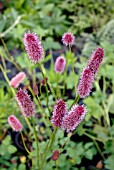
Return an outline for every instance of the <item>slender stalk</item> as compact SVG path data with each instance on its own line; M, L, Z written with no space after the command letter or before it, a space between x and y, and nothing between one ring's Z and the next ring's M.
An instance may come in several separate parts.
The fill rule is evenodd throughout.
M6 80L9 85L9 80L5 71L2 66L1 64L0 67L0 68L3 74L5 79L6 79ZM13 88L10 87L11 90L14 96L15 96L15 92Z
M24 116L24 118L30 130L31 131L32 131L32 127L27 117Z
M37 151L37 162L38 170L40 170L40 162L39 157L40 159L39 150L39 143L36 130L33 117L31 117L32 122L34 131L34 135L36 143Z
M44 79L45 84L46 86L45 85L46 89L46 96L47 94L46 102L49 113L50 113L50 110L48 102L49 98L48 100L49 96L48 95L48 90L46 78L43 71L41 66L39 62L38 65L41 71L42 75Z
M105 160L105 158L98 144L95 140L93 140L94 144L95 144L98 151L104 160Z
M31 155L31 153L27 148L25 143L24 138L22 131L20 132L21 134L21 136L24 147L28 154Z
M55 165L56 169L54 170L58 170L58 166L57 161L55 161Z
M44 153L44 157L42 161L42 169L43 167L44 166L46 161L46 157L49 151L50 150L51 150L55 137L56 131L57 133L57 128L55 128L46 146Z
M73 105L77 103L80 98L79 94L75 99L74 101L68 109L69 111Z
M26 16L24 14L19 16L18 16L14 23L5 31L0 34L0 37L3 37L13 29L20 21L23 16Z

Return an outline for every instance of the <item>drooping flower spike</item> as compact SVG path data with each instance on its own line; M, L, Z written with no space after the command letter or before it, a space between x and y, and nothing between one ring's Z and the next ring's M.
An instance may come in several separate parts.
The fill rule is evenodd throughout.
M65 102L61 99L59 99L56 103L55 107L54 105L53 114L51 120L52 124L56 127L60 127L62 123L63 118L67 112L67 107Z
M28 32L24 34L23 42L24 42L25 49L27 53L29 58L31 61L32 62L34 63L41 62L44 56L44 50L41 42L39 38L36 34L37 33L33 33L29 31Z
M66 60L65 57L61 56L57 57L57 58L55 62L54 69L56 73L60 73L60 74L64 72L66 64Z
M27 93L27 91L23 91L21 88L16 94L16 97L15 98L17 102L21 112L22 112L23 116L28 117L34 116L35 112L35 106L33 102L31 101L30 97Z
M24 72L22 72L18 73L15 77L13 77L9 83L10 86L15 88L19 88L18 87L23 80L25 79L26 75Z
M87 64L87 65L91 70L95 75L97 73L100 66L104 57L104 52L103 48L99 47L97 48L93 51Z
M84 68L81 74L81 75L78 85L77 89L77 93L81 98L85 98L85 97L89 96L90 93L93 85L94 79L94 75L90 68L89 67L85 67L87 68Z
M68 33L64 33L62 37L62 40L63 44L67 45L65 46L71 45L72 46L73 45L75 40L75 36L71 33L67 32Z
M85 116L87 111L85 107L83 106L85 105L81 105L81 106L75 104L68 113L68 115L65 115L65 117L63 119L61 127L63 129L67 131L65 132L69 132L75 130L77 126L81 123Z
M8 117L8 122L12 128L13 130L17 132L22 130L23 128L23 126L19 120L13 115L12 115Z

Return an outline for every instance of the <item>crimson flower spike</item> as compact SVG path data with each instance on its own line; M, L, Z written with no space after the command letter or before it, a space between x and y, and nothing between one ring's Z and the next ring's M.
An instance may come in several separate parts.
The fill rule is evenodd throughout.
M62 120L65 115L67 111L67 107L65 102L61 99L59 99L56 103L55 107L54 105L53 114L51 120L52 124L56 127L60 127L62 123Z
M68 113L68 114L64 116L62 123L61 128L67 131L68 132L75 130L77 126L81 123L85 116L87 111L85 107L83 106L85 105L78 106L80 105L75 104Z
M73 45L75 40L75 36L71 33L66 32L66 33L63 34L62 39L63 44L67 45L65 46L71 45L72 46Z
M41 62L44 56L44 50L41 42L39 38L36 34L37 33L33 33L29 31L28 32L24 34L23 42L24 42L25 49L28 55L28 56L32 63L34 63Z
M21 88L16 94L16 97L15 98L17 102L21 112L22 112L23 116L28 117L34 116L35 112L35 106L33 102L31 101L30 97L27 93L27 91L23 91Z
M94 74L96 74L97 73L100 66L104 57L104 52L103 48L99 47L97 48L93 51L87 64L87 65L91 70L93 73Z
M90 93L93 85L94 79L94 75L89 67L85 67L87 68L84 68L81 74L81 75L78 85L77 89L77 93L81 98L85 98L85 97L89 96Z

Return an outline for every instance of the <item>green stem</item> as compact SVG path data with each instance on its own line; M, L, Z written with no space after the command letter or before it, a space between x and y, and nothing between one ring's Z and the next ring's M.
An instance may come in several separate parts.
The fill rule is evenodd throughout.
M4 76L4 77L6 80L9 86L9 80L6 73L3 68L1 64L0 66L1 70ZM14 96L15 96L15 92L13 88L11 86L10 88L11 90Z
M27 148L24 140L24 136L23 136L22 132L20 132L21 134L22 141L25 149L30 156L31 154L31 153Z
M105 158L98 144L95 140L93 140L94 144L95 144L98 151L104 160L105 160Z
M32 122L34 131L34 135L36 143L37 151L37 162L38 170L40 170L40 164L39 157L40 159L39 150L39 143L36 130L34 122L34 118L32 116L31 118Z
M50 115L50 110L48 102L49 98L48 100L49 96L48 95L48 90L46 78L44 74L43 70L40 64L39 62L38 65L40 69L45 83L46 88L46 92L47 98L46 99L47 107Z
M68 109L69 110L70 110L72 106L78 102L80 98L79 94L75 99L74 101Z
M44 153L44 157L42 163L42 169L43 167L44 166L46 161L46 157L48 153L49 150L51 150L55 137L56 131L57 133L57 128L55 128L46 146Z

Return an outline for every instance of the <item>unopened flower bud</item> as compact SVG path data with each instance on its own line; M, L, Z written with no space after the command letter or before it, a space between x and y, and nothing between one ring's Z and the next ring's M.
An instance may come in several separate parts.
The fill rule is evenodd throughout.
M60 154L58 150L55 150L53 153L52 157L51 157L53 161L59 160L58 159Z

